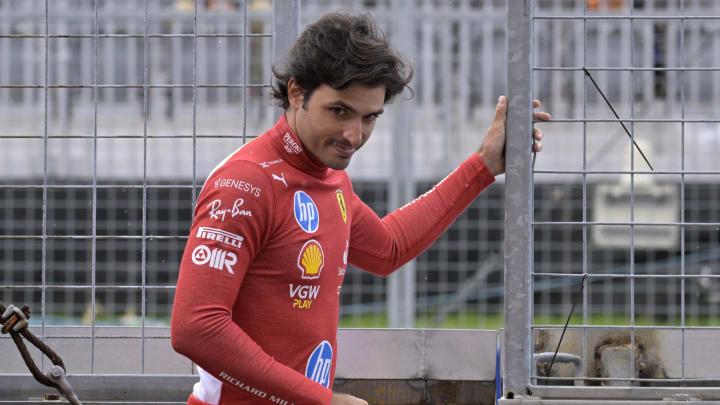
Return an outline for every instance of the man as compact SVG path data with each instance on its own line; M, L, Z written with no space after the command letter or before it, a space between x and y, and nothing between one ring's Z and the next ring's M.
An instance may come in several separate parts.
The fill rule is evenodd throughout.
M180 270L172 319L172 343L175 350L196 362L201 380L195 386L188 404L366 404L364 400L331 391L337 360L336 339L340 288L348 262L384 277L425 250L504 169L505 118L507 103L503 96L498 102L495 118L480 149L429 192L380 220L355 194L345 169L353 156L368 139L384 106L405 88L413 75L409 65L396 53L368 15L329 14L307 28L290 51L284 70L275 70L274 94L286 112L272 129L228 156L209 176L200 194ZM534 150L541 150L541 133L536 130ZM547 113L535 113L536 119L550 119Z

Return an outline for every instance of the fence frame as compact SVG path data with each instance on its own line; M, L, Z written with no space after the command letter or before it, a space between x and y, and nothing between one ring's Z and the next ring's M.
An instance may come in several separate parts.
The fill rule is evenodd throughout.
M531 149L533 120L533 73L537 70L549 70L549 68L537 69L533 64L534 20L541 18L548 19L555 18L587 21L591 18L622 18L630 20L630 25L635 18L653 19L658 18L679 20L712 18L720 20L720 16L685 16L681 0L681 16L633 16L634 3L630 7L630 14L623 16L605 16L569 15L536 17L534 13L534 0L507 1L507 93L510 101L507 118L505 219L505 328L503 338L503 397L500 402L506 404L540 404L551 403L574 404L601 403L628 403L632 400L641 400L645 404L720 399L719 379L686 379L685 371L686 351L703 350L699 348L686 349L685 330L690 329L707 329L707 334L717 334L717 327L689 328L685 325L683 310L682 337L682 378L673 378L672 382L681 382L683 386L637 386L642 378L623 378L636 386L620 387L616 386L591 387L541 385L540 380L551 381L553 377L541 377L534 373L533 354L534 332L545 327L533 325L534 268L533 251L534 229L536 224L547 224L534 221L533 175L534 171ZM631 323L628 327L631 338L631 370L635 372L635 330L636 332L633 288L635 279L651 276L634 274L632 259L629 279L631 286ZM634 225L660 225L635 221L633 195L635 170L632 162L640 162L633 151L631 155L630 185L631 193L630 221L622 224L631 226L631 252L634 252ZM587 220L585 196L587 168L582 171L584 187L583 220L577 224L583 227L584 256L587 256L587 225L599 224ZM583 300L583 326L574 328L582 330L583 356L587 355L586 345L588 337L587 310L587 288ZM683 115L679 121L685 129L684 88L680 96L683 102ZM662 225L678 226L682 231L686 224L683 214L680 222ZM682 272L679 276L684 285L684 249L681 254ZM634 142L633 121L630 125L631 150ZM588 269L584 264L582 274L571 275L587 277ZM652 69L631 67L622 69L631 71ZM654 325L643 329L664 329ZM584 110L582 122L587 122L587 116ZM697 383L715 386L689 386ZM682 300L684 310L685 292L683 287ZM686 70L681 60L680 73ZM681 48L684 34L681 28ZM587 54L587 42L585 38L584 47ZM684 176L684 155L683 168L680 173ZM584 151L588 147L584 140Z

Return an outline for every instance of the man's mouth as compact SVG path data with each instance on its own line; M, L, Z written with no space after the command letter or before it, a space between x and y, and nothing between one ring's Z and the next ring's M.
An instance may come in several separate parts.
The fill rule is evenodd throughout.
M337 152L340 156L345 158L349 158L355 153L356 149L351 146L334 143L333 145Z

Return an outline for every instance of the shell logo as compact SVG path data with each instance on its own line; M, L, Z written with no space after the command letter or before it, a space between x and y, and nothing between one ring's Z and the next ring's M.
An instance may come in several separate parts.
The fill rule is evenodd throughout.
M304 244L298 256L298 268L301 270L303 279L314 279L319 278L324 264L324 254L321 245L315 240L311 239Z

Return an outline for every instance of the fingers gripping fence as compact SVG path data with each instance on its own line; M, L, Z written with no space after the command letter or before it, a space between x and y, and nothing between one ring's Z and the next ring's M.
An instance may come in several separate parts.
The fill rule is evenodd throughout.
M689 152L689 140L696 142L692 124L717 121L717 109L705 110L687 101L696 94L689 78L694 74L717 74L720 65L698 66L702 52L686 50L686 44L695 42L697 29L714 32L720 24L716 6L697 9L697 2L613 1L581 1L569 3L527 0L507 2L508 113L506 158L505 325L503 340L503 404L587 404L720 402L720 370L710 342L718 342L720 330L714 318L707 325L686 317L686 303L691 302L695 280L717 278L716 270L696 271L688 252L688 239L699 229L715 229L715 221L687 221L689 180L705 175L715 183L720 172L712 170L689 170L697 160L714 160L707 152ZM572 141L580 146L565 158L577 162L576 168L544 162L542 153L531 157L532 101L557 83L568 85L562 96L573 100L554 112L552 122L544 124L546 150L560 125L575 125ZM577 181L582 185L581 217L558 219L537 208L536 182L539 178ZM578 244L578 257L568 269L542 263L542 257L555 247L535 242L538 234L570 230L575 240L564 243ZM604 124L602 137L615 137L628 161L610 160L621 165L595 170L593 129ZM560 324L546 321L542 292L547 284L563 286L572 299ZM649 318L637 308L647 307L646 284L668 284L667 295L654 305L667 305L678 318ZM591 258L609 248L629 254L629 266L622 268L598 268ZM596 303L605 299L622 301L627 314L599 323ZM657 145L667 144L671 125L679 129L673 152L680 156L669 164ZM604 63L597 47L615 39L613 32L620 32L624 42L615 42L611 63ZM648 252L677 257L662 267L641 265ZM566 48L558 50L558 43L548 44L547 31L571 31ZM653 31L663 33L653 53L638 54ZM649 117L647 111L661 102L678 108L665 110L663 118ZM608 292L608 284L625 284L625 296ZM718 38L713 35L700 47L716 46ZM642 87L648 80L656 84L649 92ZM577 302L583 316L572 317ZM607 215L611 205L622 214ZM622 197L607 190L623 188ZM663 200L646 198L650 195L663 196ZM553 57L565 51L566 59ZM607 149L598 152L611 156Z

